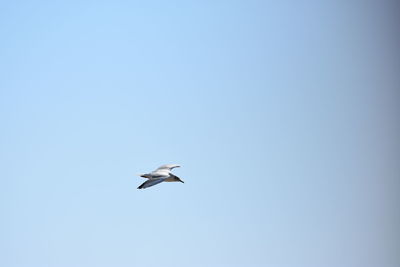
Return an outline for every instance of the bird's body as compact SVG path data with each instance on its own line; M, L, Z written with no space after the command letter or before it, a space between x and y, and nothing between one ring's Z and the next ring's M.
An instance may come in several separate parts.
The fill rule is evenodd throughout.
M171 169L179 167L181 166L174 164L167 164L161 166L154 171L153 171L149 173L139 175L144 178L147 178L148 180L139 186L138 189L143 189L157 184L163 182L180 182L184 183L180 178L171 173Z

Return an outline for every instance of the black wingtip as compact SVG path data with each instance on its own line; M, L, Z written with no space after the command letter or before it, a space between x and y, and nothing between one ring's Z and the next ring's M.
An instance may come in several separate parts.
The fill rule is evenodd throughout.
M136 188L138 189L142 189L147 188L143 186L147 183L146 182L149 182L147 181L145 182L143 183L138 187Z

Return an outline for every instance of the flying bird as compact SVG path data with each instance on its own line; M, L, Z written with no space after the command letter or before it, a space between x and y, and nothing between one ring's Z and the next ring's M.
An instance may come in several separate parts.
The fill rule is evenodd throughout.
M149 173L139 175L140 177L147 178L148 180L139 186L137 189L142 189L150 187L162 182L180 182L185 183L180 178L171 173L171 169L179 167L181 166L174 164L167 164L161 166L155 170Z

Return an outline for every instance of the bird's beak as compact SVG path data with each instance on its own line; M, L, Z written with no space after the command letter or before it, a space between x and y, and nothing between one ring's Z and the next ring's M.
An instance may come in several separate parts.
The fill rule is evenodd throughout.
M185 182L180 179L179 181L182 183L183 183Z

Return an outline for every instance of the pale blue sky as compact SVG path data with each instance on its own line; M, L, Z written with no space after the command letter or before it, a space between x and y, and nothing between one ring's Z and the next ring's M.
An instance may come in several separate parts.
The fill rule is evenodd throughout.
M324 267L398 267L399 223L398 196L399 152L397 107L399 98L397 8L386 1L1 1L0 6L0 148L0 265L10 267L106 267L110 266L171 267L229 266ZM134 174L150 171L164 163L177 163L183 166L175 171L186 183L166 183L144 190L135 189L144 180Z

